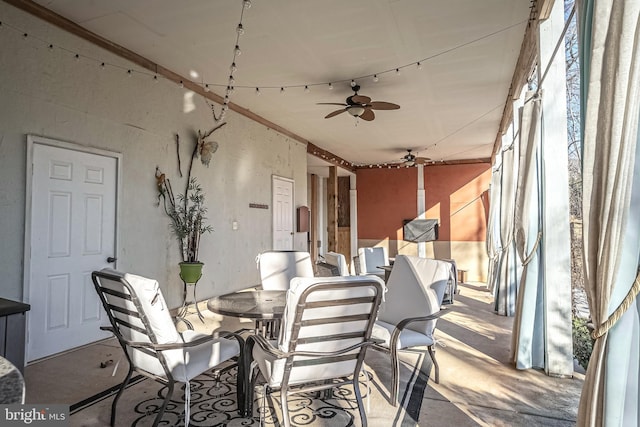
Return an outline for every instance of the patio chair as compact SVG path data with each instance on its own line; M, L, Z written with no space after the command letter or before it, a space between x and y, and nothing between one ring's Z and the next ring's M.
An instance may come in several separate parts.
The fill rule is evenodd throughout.
M257 366L265 381L263 396L275 389L280 390L283 425L289 427L288 397L293 394L327 390L347 384L353 385L363 427L367 424L359 385L359 377L366 350L373 342L370 337L385 285L378 277L350 276L351 277L294 278L288 293L280 336L277 341L268 341L261 335L247 337L246 360L252 354L253 361L247 368L249 383L245 387L249 390L254 382L253 370ZM247 408L252 405L252 399L248 393Z
M346 261L346 257L342 254L330 251L324 254L325 262L338 268L338 274L341 276L350 276L349 269Z
M263 290L288 290L289 288L291 279L295 277L314 277L314 273L313 264L309 253L300 251L267 251L258 255L257 262Z
M385 271L378 267L382 266L386 266L390 265L388 254L386 248L382 247L364 247L358 249L358 260L360 264L359 269L361 275L373 274L383 278L385 277Z
M390 395L390 403L396 406L399 390L399 365L398 350L426 345L433 363L435 372L435 382L439 384L439 369L435 355L435 341L434 334L437 318L447 312L441 310L444 294L450 280L451 264L445 261L401 255L397 255L387 285L387 292L372 333L373 337L383 341L383 344L377 344L374 348L390 353L391 358L392 380Z
M129 362L129 371L112 404L110 424L114 427L117 404L131 378L134 371L167 386L166 396L156 415L153 426L157 426L161 420L174 388L176 382L185 382L185 425L189 424L190 380L228 360L239 356L245 341L235 333L219 332L216 336L197 333L191 330L178 333L157 281L143 277L106 269L101 271L93 271L92 278L95 288L107 313L111 326L100 328L112 332L118 340ZM238 402L242 401L244 393L242 380L238 385ZM238 378L242 377L244 367L243 363L238 363Z

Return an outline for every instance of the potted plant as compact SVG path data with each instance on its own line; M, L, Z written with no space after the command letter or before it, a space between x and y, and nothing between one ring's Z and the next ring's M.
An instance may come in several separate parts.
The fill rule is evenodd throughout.
M212 156L218 148L218 142L206 140L212 133L227 123L221 123L203 134L199 129L187 170L187 183L184 193L174 196L170 181L160 170L157 166L155 175L158 192L158 204L162 204L165 212L171 218L171 228L179 243L182 260L180 264L180 276L185 283L195 283L201 278L203 263L198 259L199 252L200 238L202 234L213 231L212 227L206 224L206 215L207 209L204 202L205 197L202 189L195 178L191 177L194 158L199 157L204 166L208 167ZM178 169L182 178L180 159L180 138L176 134L176 141L178 156Z
M213 231L212 226L206 224L206 215L207 209L204 202L205 198L202 188L197 182L196 178L190 178L185 193L174 196L170 181L157 169L156 177L165 212L171 218L171 229L178 240L183 261L180 263L181 277L186 283L195 283L200 278L203 264L199 259L199 252L200 238L202 234Z

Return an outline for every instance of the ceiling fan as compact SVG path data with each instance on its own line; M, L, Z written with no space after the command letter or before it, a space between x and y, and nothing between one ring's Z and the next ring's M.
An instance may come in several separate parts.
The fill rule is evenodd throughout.
M372 101L370 97L357 94L361 87L355 84L352 88L355 94L346 98L346 103L318 103L318 105L337 105L345 107L326 115L325 119L333 117L344 112L348 112L352 116L368 121L374 120L375 116L373 110L391 110L400 109L399 105L387 102L379 101Z
M407 154L404 155L399 163L401 165L410 167L411 166L422 164L425 164L431 161L431 159L426 157L420 157L413 154L411 149L407 149Z

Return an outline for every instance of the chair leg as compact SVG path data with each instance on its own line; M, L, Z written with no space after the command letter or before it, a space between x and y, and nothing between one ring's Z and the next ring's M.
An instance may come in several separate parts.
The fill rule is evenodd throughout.
M362 427L367 427L367 419L366 414L363 403L362 398L361 392L359 386L359 376L356 374L354 374L353 383L354 391L360 415Z
M392 347L390 350L391 358L391 365L392 380L390 396L390 403L394 406L398 406L399 382L399 361L396 347Z
M119 390L112 404L110 424L111 427L114 427L115 423L116 412L116 408L118 401L122 395L132 376L133 370L130 366L128 373Z
M435 355L435 347L434 345L430 345L429 347L428 345L428 351L434 365L435 370L434 368L435 383L439 385L439 368Z
M168 403L173 393L174 383L173 381L170 381L167 386L167 393L165 398L154 421L153 426L153 427L157 427L161 420ZM187 425L188 421L189 420L185 420L185 425Z
M284 386L282 386L281 391L281 407L282 411L283 423L284 427L290 427L290 422L288 408L288 403L287 394L288 388Z

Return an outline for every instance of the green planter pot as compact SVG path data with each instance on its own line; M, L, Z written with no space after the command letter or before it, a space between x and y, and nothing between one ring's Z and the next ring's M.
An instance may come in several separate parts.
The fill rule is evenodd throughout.
M186 283L196 283L200 278L202 274L202 269L204 264L200 262L180 262L180 276L182 280Z

